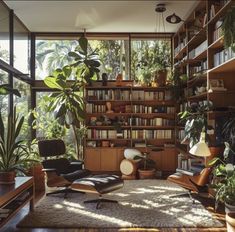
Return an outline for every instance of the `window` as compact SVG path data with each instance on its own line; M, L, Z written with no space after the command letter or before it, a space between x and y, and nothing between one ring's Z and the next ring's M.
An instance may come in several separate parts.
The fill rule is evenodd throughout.
M6 62L9 63L9 57L10 59L9 52L10 47L9 22L9 12L7 8L0 2L0 59L1 59Z
M14 17L14 67L23 73L28 74L29 72L29 35L28 31L21 23L18 19Z
M171 41L168 39L133 39L131 42L131 77L132 79L140 82L145 83L152 80L155 76L155 72L159 69L164 67L169 69L171 66Z
M21 131L20 135L20 139L30 139L30 129L28 123L29 106L30 96L30 86L26 83L14 78L14 88L18 89L21 95L21 97L18 97L14 96L14 105L16 108L16 112L19 117L25 116L24 117L24 122Z

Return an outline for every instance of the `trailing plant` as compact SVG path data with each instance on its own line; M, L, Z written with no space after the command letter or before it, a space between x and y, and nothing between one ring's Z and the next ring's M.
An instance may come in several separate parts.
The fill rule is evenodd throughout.
M67 129L71 126L74 132L76 148L77 154L79 151L79 139L78 128L80 128L85 118L85 107L83 95L84 86L91 83L93 79L97 77L99 70L98 68L100 65L96 51L92 51L89 47L88 41L85 37L81 37L78 41L79 45L76 47L74 52L69 52L68 55L74 59L74 62L61 68L56 69L52 74L44 79L44 83L50 88L51 88L57 91L53 93L50 96L52 99L50 106L50 110L55 112L55 117L61 125L65 125ZM83 154L79 154L79 159L83 160ZM71 84L71 78L74 81Z
M224 47L227 48L231 47L234 52L235 52L235 8L233 7L232 9L227 12L224 18L221 26L222 30L222 33L224 37Z
M190 148L198 142L200 138L200 133L204 130L210 129L207 124L206 112L212 109L212 102L208 101L206 103L202 102L196 103L191 103L191 105L184 111L179 113L180 118L181 122L185 122L185 127L184 129L185 133L185 137L182 142L183 143L188 141L189 143Z
M213 159L209 162L209 166L214 167L213 172L214 176L214 180L212 181L215 183L210 186L215 189L216 193L216 208L218 207L218 203L220 202L235 206L235 167L232 163L227 163L229 153L233 152L231 153L235 156L235 152L231 149L229 143L225 142L225 149L223 155L224 161L219 158L215 158Z

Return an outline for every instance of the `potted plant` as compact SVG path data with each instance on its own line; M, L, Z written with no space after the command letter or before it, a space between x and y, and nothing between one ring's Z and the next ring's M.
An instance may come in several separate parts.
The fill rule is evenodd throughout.
M153 179L155 176L156 169L155 168L155 162L147 156L149 156L149 153L144 151L142 155L136 155L134 158L134 160L140 160L140 167L138 168L139 178L142 179Z
M5 184L10 184L14 183L15 179L15 173L17 170L23 172L25 171L24 167L25 163L30 162L34 162L36 161L30 158L30 153L28 153L27 147L23 140L17 140L22 127L24 119L24 117L19 118L16 114L16 108L14 108L13 113L8 116L7 128L5 128L3 120L0 113L0 183Z
M235 28L235 9L234 7L230 7L232 8L226 13L221 26L222 30L222 33L224 37L224 47L227 48L231 47L234 52L235 52L235 32L234 34Z
M235 152L231 149L229 143L225 142L225 147L223 155L224 159L224 160L221 159L217 157L213 159L208 163L210 167L211 166L214 167L213 172L214 177L213 180L213 184L210 186L215 190L216 194L215 197L216 201L216 205L215 208L217 209L219 201L225 204L226 217L227 223L228 223L235 228L235 166L231 163L228 162L228 155L232 153L235 156Z
M74 59L74 62L61 68L56 69L52 74L44 79L44 83L50 88L51 88L57 91L53 93L50 96L52 100L50 106L51 111L55 112L55 117L61 125L65 125L67 129L68 128L72 127L74 134L76 148L76 151L80 160L84 159L82 152L78 152L82 150L80 146L81 142L79 136L80 132L79 131L85 118L85 102L83 96L83 89L86 84L90 84L94 77L98 75L100 63L96 51L91 51L89 46L88 41L85 37L82 37L78 40L79 44L76 48L74 52L69 52L68 56ZM74 81L73 85L70 81L72 78Z
M180 119L182 121L185 123L185 137L182 142L183 143L187 142L189 144L190 148L194 146L199 140L200 139L200 135L203 129L209 129L207 123L206 112L212 108L212 104L209 100L205 103L191 103L191 105L184 111L179 113Z

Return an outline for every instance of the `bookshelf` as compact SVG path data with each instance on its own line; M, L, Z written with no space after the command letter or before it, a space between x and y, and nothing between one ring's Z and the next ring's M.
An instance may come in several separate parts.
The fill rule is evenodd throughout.
M182 90L185 96L176 108L176 113L182 111L190 104L194 102L213 101L213 110L207 113L207 124L214 128L214 133L210 134L210 145L213 146L220 144L217 137L217 124L223 116L224 117L234 111L235 103L235 82L233 77L235 70L235 54L231 48L224 49L223 38L221 27L223 18L226 14L235 4L235 2L231 0L213 0L209 1L200 1L196 7L185 22L179 29L173 38L173 54L174 66L179 68L181 73L188 76L187 84ZM184 135L182 125L176 124L176 146L179 152L185 155L183 157L189 158L188 153L189 147L187 143L183 144L181 142Z
M88 131L85 141L85 167L95 172L111 171L119 171L119 165L123 157L123 152L125 148L132 147L143 151L148 150L158 164L159 171L174 171L176 162L174 145L175 141L175 102L173 99L171 87L146 87L134 86L132 81L124 81L121 86L116 86L116 81L108 81L107 86L102 86L102 82L97 81L91 86L86 86L85 94L86 102L86 124ZM161 156L175 156L172 160L173 164L168 165ZM165 147L164 152L156 155L154 151L155 147Z

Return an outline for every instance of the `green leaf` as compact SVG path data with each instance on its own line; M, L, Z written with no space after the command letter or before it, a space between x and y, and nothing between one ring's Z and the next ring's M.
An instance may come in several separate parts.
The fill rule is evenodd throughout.
M44 82L49 88L63 90L63 87L58 83L58 79L54 77L46 77L44 80Z
M58 111L55 116L55 118L58 118L62 116L63 115L65 115L67 110L66 111L66 106L64 102L60 107Z
M63 67L63 70L64 76L68 78L71 74L72 72L72 68L68 65L67 65Z
M88 42L88 40L84 37L79 38L79 41L78 41L81 48L85 54L87 54Z

